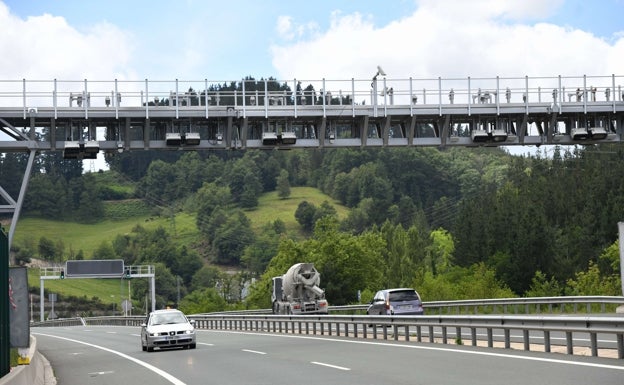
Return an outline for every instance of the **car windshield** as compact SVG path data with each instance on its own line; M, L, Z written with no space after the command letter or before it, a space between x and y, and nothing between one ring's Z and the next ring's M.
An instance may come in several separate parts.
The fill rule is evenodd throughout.
M174 324L183 323L187 322L186 318L180 313L171 313L167 314L158 314L153 316L151 321L151 325Z
M419 300L418 294L413 290L404 290L400 291L396 291L390 292L389 296L389 300L392 301L408 301Z

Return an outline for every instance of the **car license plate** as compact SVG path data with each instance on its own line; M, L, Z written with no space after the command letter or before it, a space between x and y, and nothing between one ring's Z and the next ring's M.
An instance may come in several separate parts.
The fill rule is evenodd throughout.
M411 309L412 307L412 305L399 305L398 308L402 310Z

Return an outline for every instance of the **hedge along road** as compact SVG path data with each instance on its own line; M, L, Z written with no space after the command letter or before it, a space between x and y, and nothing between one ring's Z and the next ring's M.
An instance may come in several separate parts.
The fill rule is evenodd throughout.
M38 328L33 333L38 340L39 351L51 362L59 385L83 385L87 383L147 383L151 385L168 384L291 384L295 382L303 384L315 384L322 383L355 385L388 383L397 384L501 384L548 384L552 383L579 384L595 383L603 385L614 384L621 385L624 377L624 361L603 358L559 355L534 352L503 351L467 346L444 346L412 343L369 341L340 338L201 330L197 332L197 350L166 350L149 353L141 351L138 327L79 327Z

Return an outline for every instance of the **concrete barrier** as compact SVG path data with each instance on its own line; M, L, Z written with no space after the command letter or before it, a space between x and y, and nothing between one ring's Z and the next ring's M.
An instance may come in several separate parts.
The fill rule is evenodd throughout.
M37 351L36 338L31 335L30 347L29 349L28 356L30 360L28 365L20 365L14 368L6 375L0 378L0 385L56 385L56 380L49 362L44 356Z

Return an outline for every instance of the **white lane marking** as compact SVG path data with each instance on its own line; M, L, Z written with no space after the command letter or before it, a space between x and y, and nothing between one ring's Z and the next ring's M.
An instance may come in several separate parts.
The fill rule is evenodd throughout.
M50 337L72 342L84 345L103 350L110 353L114 354L133 362L146 368L150 370L164 378L170 382L175 385L186 385L185 383L166 372L156 367L145 362L132 357L120 352L101 346L77 340L48 334L38 333L34 333L32 334Z
M101 371L99 372L95 372L87 373L91 376L94 377L99 375L112 374L115 372L113 371Z
M117 332L112 331L108 331L105 333L110 334L117 334Z
M214 344L210 343L203 343L199 342L196 344L210 346L214 346Z
M354 341L320 337L306 336L270 334L271 333L257 333L243 332L210 330L199 330L205 333L222 333L269 336L281 338L294 338L328 341L344 343L374 345L378 345L390 347L437 351L443 351L463 354L482 355L486 356L544 362L568 365L583 366L588 367L617 370L624 371L624 366L618 366L585 362L562 360L538 357L524 356L513 354L507 354L482 351L474 351L457 349L450 347L439 347L412 345L399 344L368 341Z
M132 336L139 337L142 335L138 334L129 334Z
M320 362L313 361L310 363L317 365L328 367L341 370L348 371L352 369L344 367L343 367Z
M265 352L257 351L245 349L242 349L242 351L251 353L263 355L268 354Z

